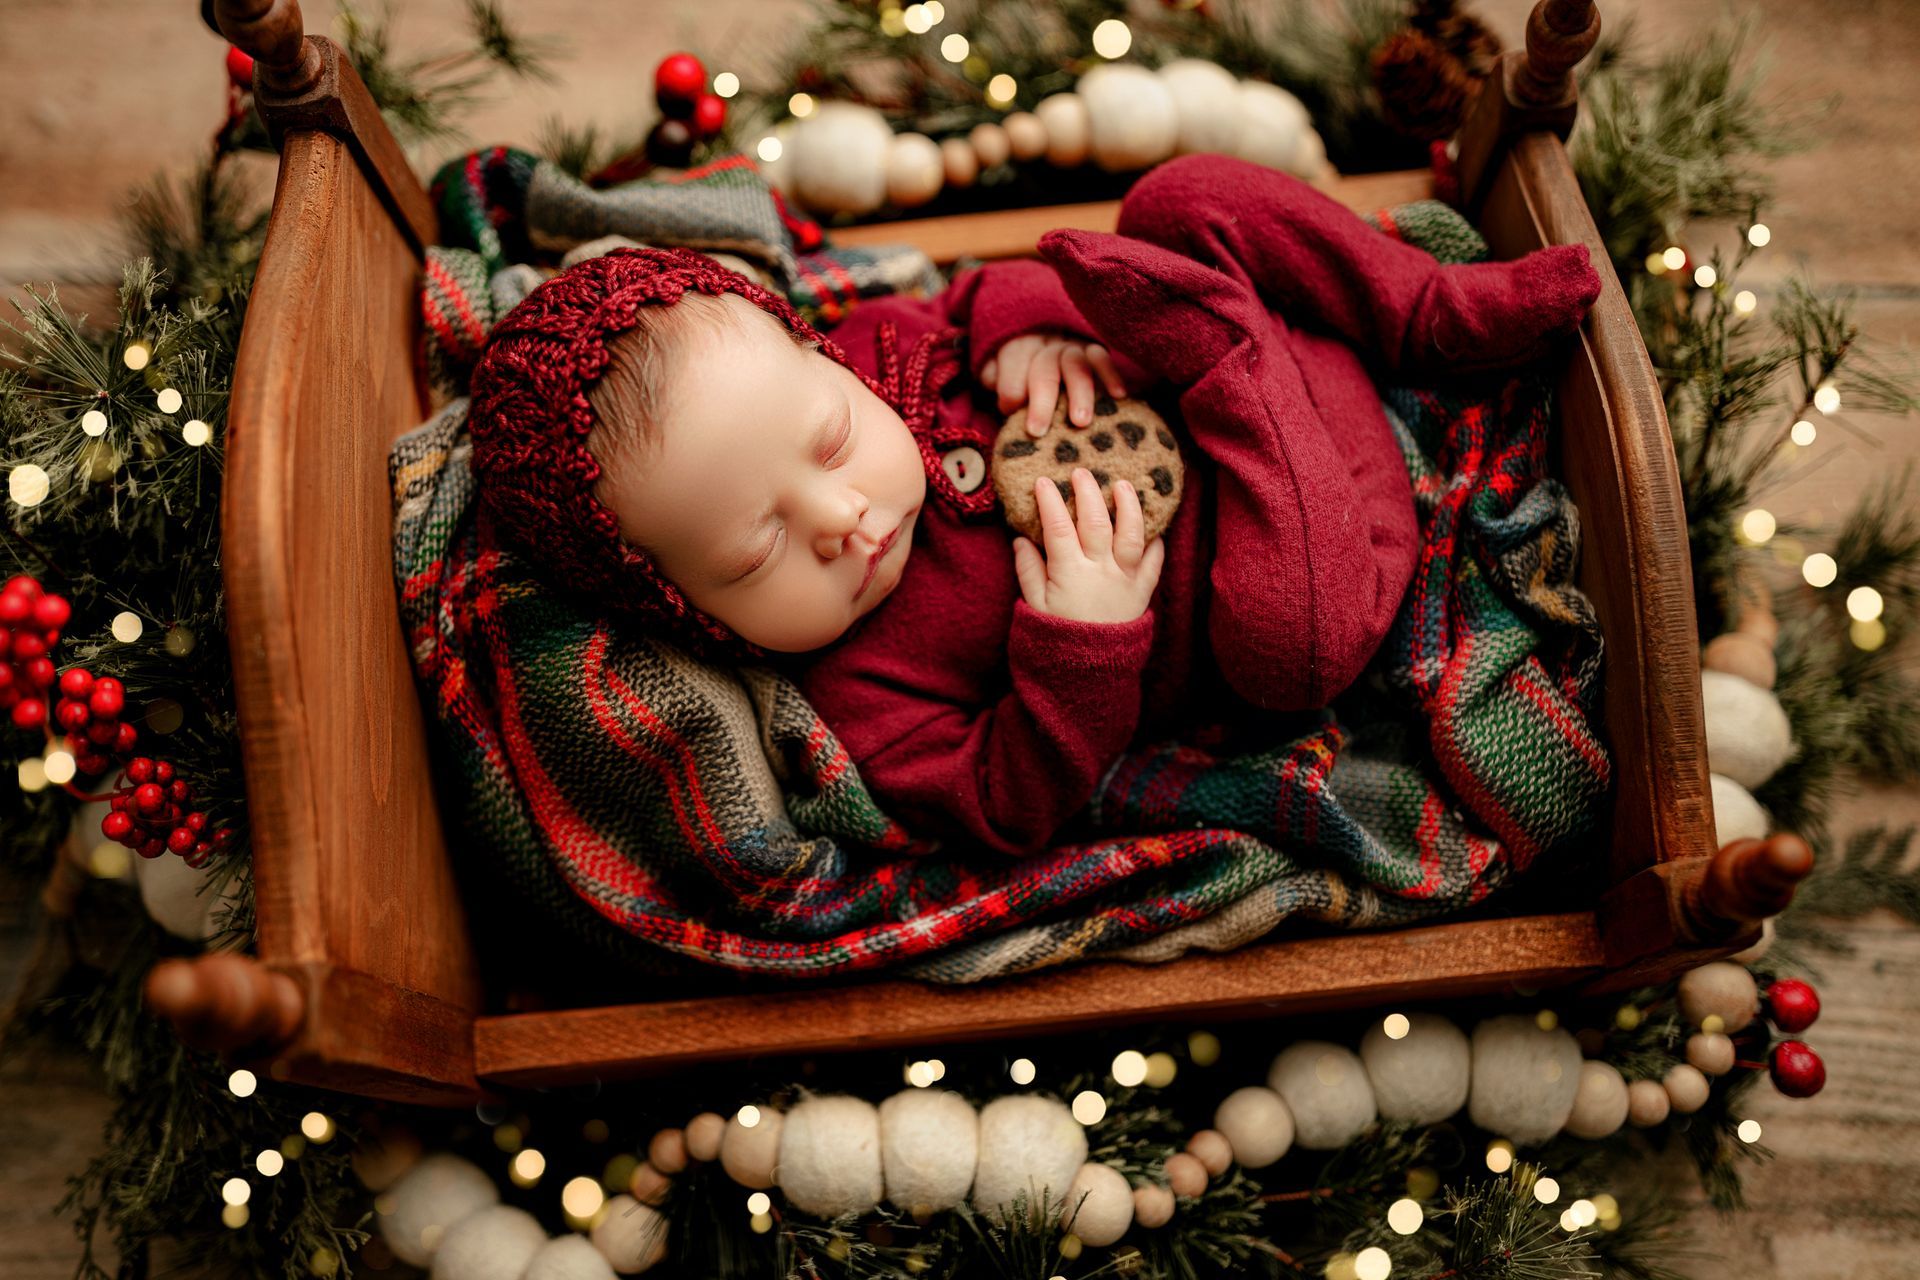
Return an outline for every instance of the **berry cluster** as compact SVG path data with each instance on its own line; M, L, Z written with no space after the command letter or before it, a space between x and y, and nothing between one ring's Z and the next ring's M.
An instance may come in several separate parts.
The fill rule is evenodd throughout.
M725 125L727 110L725 100L709 90L706 72L700 61L689 53L673 53L661 61L655 72L656 101L664 118L655 125L646 142L646 155L653 164L682 168L688 164L696 144L716 136Z
M207 814L191 809L192 789L169 761L133 756L138 730L121 719L127 705L122 682L75 667L57 675L52 655L72 611L66 599L45 591L30 575L16 575L0 589L0 706L21 730L64 733L71 745L76 772L95 779L124 761L122 780L109 797L86 796L68 783L68 790L84 799L110 798L112 811L102 821L103 835L150 859L171 850L196 868L233 839L231 829L213 829ZM48 699L57 685L57 700L49 717Z

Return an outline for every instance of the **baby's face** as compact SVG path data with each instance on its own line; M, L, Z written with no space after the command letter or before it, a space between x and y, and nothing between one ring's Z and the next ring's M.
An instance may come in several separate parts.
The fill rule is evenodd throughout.
M596 485L596 496L617 515L624 536L653 550L657 564L690 601L746 639L772 652L804 652L829 645L890 594L904 571L927 484L917 444L900 417L853 373L820 352L795 346L779 321L737 295L724 294L724 304L746 314L744 326L693 327L669 363L658 447L623 465L618 457Z

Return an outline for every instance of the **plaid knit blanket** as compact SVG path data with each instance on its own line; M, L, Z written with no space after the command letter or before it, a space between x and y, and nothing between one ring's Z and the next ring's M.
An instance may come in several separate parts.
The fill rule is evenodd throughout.
M949 846L933 852L882 808L827 725L787 678L769 669L704 666L658 638L626 633L543 589L538 566L478 545L463 398L395 442L389 461L395 506L395 569L405 630L441 758L442 805L497 884L630 971L672 969L671 955L738 973L809 978L885 969L933 981L969 982L1095 956L1163 961L1193 948L1233 949L1294 916L1356 929L1434 919L1478 903L1544 855L1570 851L1592 827L1609 790L1609 757L1597 733L1601 637L1591 606L1572 584L1579 522L1566 490L1545 472L1552 408L1547 379L1527 375L1383 392L1414 483L1424 539L1418 573L1370 675L1309 724L1276 718L1274 738L1221 755L1183 741L1149 744L1114 762L1073 841L1020 861ZM1484 243L1452 209L1429 201L1377 214L1376 225L1449 261L1485 256ZM502 254L486 285L515 270ZM606 229L582 214L573 235ZM785 282L799 301L808 287L798 275Z

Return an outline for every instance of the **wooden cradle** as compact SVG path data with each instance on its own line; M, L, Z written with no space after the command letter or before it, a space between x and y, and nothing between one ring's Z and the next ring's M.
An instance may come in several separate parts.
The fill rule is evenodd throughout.
M1496 256L1513 257L1546 243L1587 243L1606 284L1559 383L1561 474L1577 499L1586 536L1580 575L1606 630L1606 722L1618 781L1604 882L1579 890L1589 909L1276 941L1154 965L1096 961L958 989L898 979L533 1013L494 1013L483 987L430 778L428 740L395 608L386 463L389 441L427 416L427 386L415 360L422 251L436 237L436 213L357 77L330 40L304 36L297 4L282 0L217 0L220 30L257 58L256 99L282 151L272 216L238 358L228 421L224 567L258 892L258 958L229 954L166 963L149 976L149 999L190 1041L269 1061L273 1077L399 1100L464 1103L500 1086L540 1086L665 1070L724 1059L946 1042L1153 1020L1218 1019L1568 985L1592 993L1656 980L1751 943L1760 919L1785 907L1811 856L1793 836L1714 848L1686 526L1661 395L1632 315L1583 201L1561 140L1574 118L1570 69L1594 42L1600 20L1586 0L1543 0L1459 140L1463 189ZM1113 227L1112 202L889 223L838 233L841 244L911 240L940 261L1028 254L1050 226ZM1410 171L1339 179L1329 191L1362 211L1431 195L1431 175Z

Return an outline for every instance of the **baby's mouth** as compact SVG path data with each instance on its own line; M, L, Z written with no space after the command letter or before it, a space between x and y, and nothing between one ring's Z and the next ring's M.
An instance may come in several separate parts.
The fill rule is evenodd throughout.
M877 573L879 565L897 538L899 531L898 525L883 540L868 562L867 570L859 587L856 592L856 598L864 595Z

